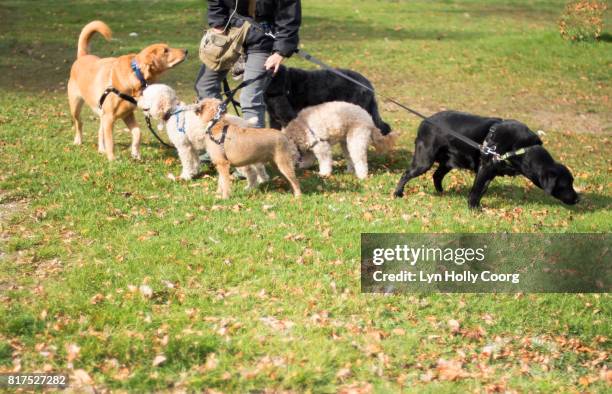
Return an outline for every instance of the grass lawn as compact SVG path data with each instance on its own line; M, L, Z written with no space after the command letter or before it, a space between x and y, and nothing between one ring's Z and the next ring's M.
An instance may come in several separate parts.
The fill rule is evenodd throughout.
M429 174L409 183L402 201L390 197L396 182L410 161L418 119L382 101L383 116L402 136L397 150L388 155L371 155L372 176L364 183L342 173L340 156L333 177L324 180L311 171L300 173L304 198L294 202L285 181L275 172L272 181L255 192L242 191L244 182L235 183L234 194L227 202L215 198L216 172L210 168L195 182L172 182L167 175L181 172L178 158L145 133L142 162L129 159L129 135L119 123L115 133L117 161L110 163L96 151L97 119L85 109L85 145L74 146L65 88L80 29L90 20L102 19L114 30L114 42L95 37L91 52L105 56L125 54L162 40L195 53L203 30L204 1L1 1L0 9L0 372L64 371L74 369L81 380L99 390L214 390L229 392L270 389L303 392L454 392L508 390L523 392L602 392L610 389L610 334L612 306L609 295L444 295L380 296L360 294L359 241L361 232L611 232L611 42L572 44L561 40L556 23L565 1L457 1L303 1L302 47L333 65L355 69L368 77L379 90L428 114L446 108L519 119L547 133L542 137L552 154L572 170L583 199L576 207L565 207L523 179L496 179L483 199L483 212L469 212L466 199L473 175L455 170L445 179L446 194L436 195ZM194 56L162 79L177 89L185 101L191 101L199 60ZM293 57L287 65L311 68Z

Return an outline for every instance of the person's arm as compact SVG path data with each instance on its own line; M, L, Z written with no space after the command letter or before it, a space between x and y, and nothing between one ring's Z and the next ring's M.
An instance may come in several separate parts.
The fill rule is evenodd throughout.
M208 6L208 23L210 27L219 29L223 29L227 23L229 16L229 11L225 4L222 0L207 0Z
M297 49L299 41L299 30L301 23L301 0L279 0L275 17L276 35L276 39L272 50L285 58L290 57Z

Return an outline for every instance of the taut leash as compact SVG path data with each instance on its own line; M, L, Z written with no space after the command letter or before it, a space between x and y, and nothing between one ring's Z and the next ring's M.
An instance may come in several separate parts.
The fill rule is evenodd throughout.
M306 60L317 65L322 68L363 88L382 98L391 102L433 126L451 135L471 147L478 150L485 155L492 155L494 159L499 160L500 155L493 149L482 144L480 144L463 135L458 133L447 127L437 124L421 113L411 108L388 96L378 93L372 88L328 65L302 49L296 49L296 53L301 57ZM244 21L248 21L253 26L276 41L276 35L269 30L267 30L257 22L252 19L235 13L233 16Z

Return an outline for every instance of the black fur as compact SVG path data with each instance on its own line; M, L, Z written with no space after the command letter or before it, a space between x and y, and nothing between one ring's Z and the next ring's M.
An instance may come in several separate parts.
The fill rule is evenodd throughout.
M497 152L501 154L522 148L534 146L524 154L510 158L509 163L494 161L490 155L483 155L476 149L464 143L426 121L421 122L415 144L415 150L411 167L403 174L394 193L395 197L402 197L404 188L408 181L425 173L437 162L439 166L432 176L436 191L443 192L442 180L452 168L463 168L476 172L476 177L468 199L469 208L478 208L482 197L491 181L497 176L510 176L523 175L548 194L570 205L577 203L579 198L573 187L573 176L564 165L556 162L542 145L540 138L525 125L517 121L483 117L454 111L443 111L428 118L432 123L440 125L466 136L479 144L487 141L488 146L495 146ZM492 126L495 131L490 133Z
M296 118L299 111L307 107L331 101L343 101L352 103L360 106L370 113L375 124L384 136L391 132L390 126L382 120L379 113L375 95L371 92L327 70L318 70L310 71L282 66L272 80L265 94L265 101L270 118L270 127L278 129L284 127L292 120ZM371 83L362 75L354 71L343 69L338 70L367 86L372 87Z

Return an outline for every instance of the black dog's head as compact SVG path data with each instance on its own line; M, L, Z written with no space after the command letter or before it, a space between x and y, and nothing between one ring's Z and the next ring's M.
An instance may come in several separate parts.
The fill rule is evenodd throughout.
M542 177L541 182L542 187L546 193L560 200L564 203L570 205L574 205L579 201L579 197L573 186L574 179L568 168L561 164L555 163L551 168L546 169Z

